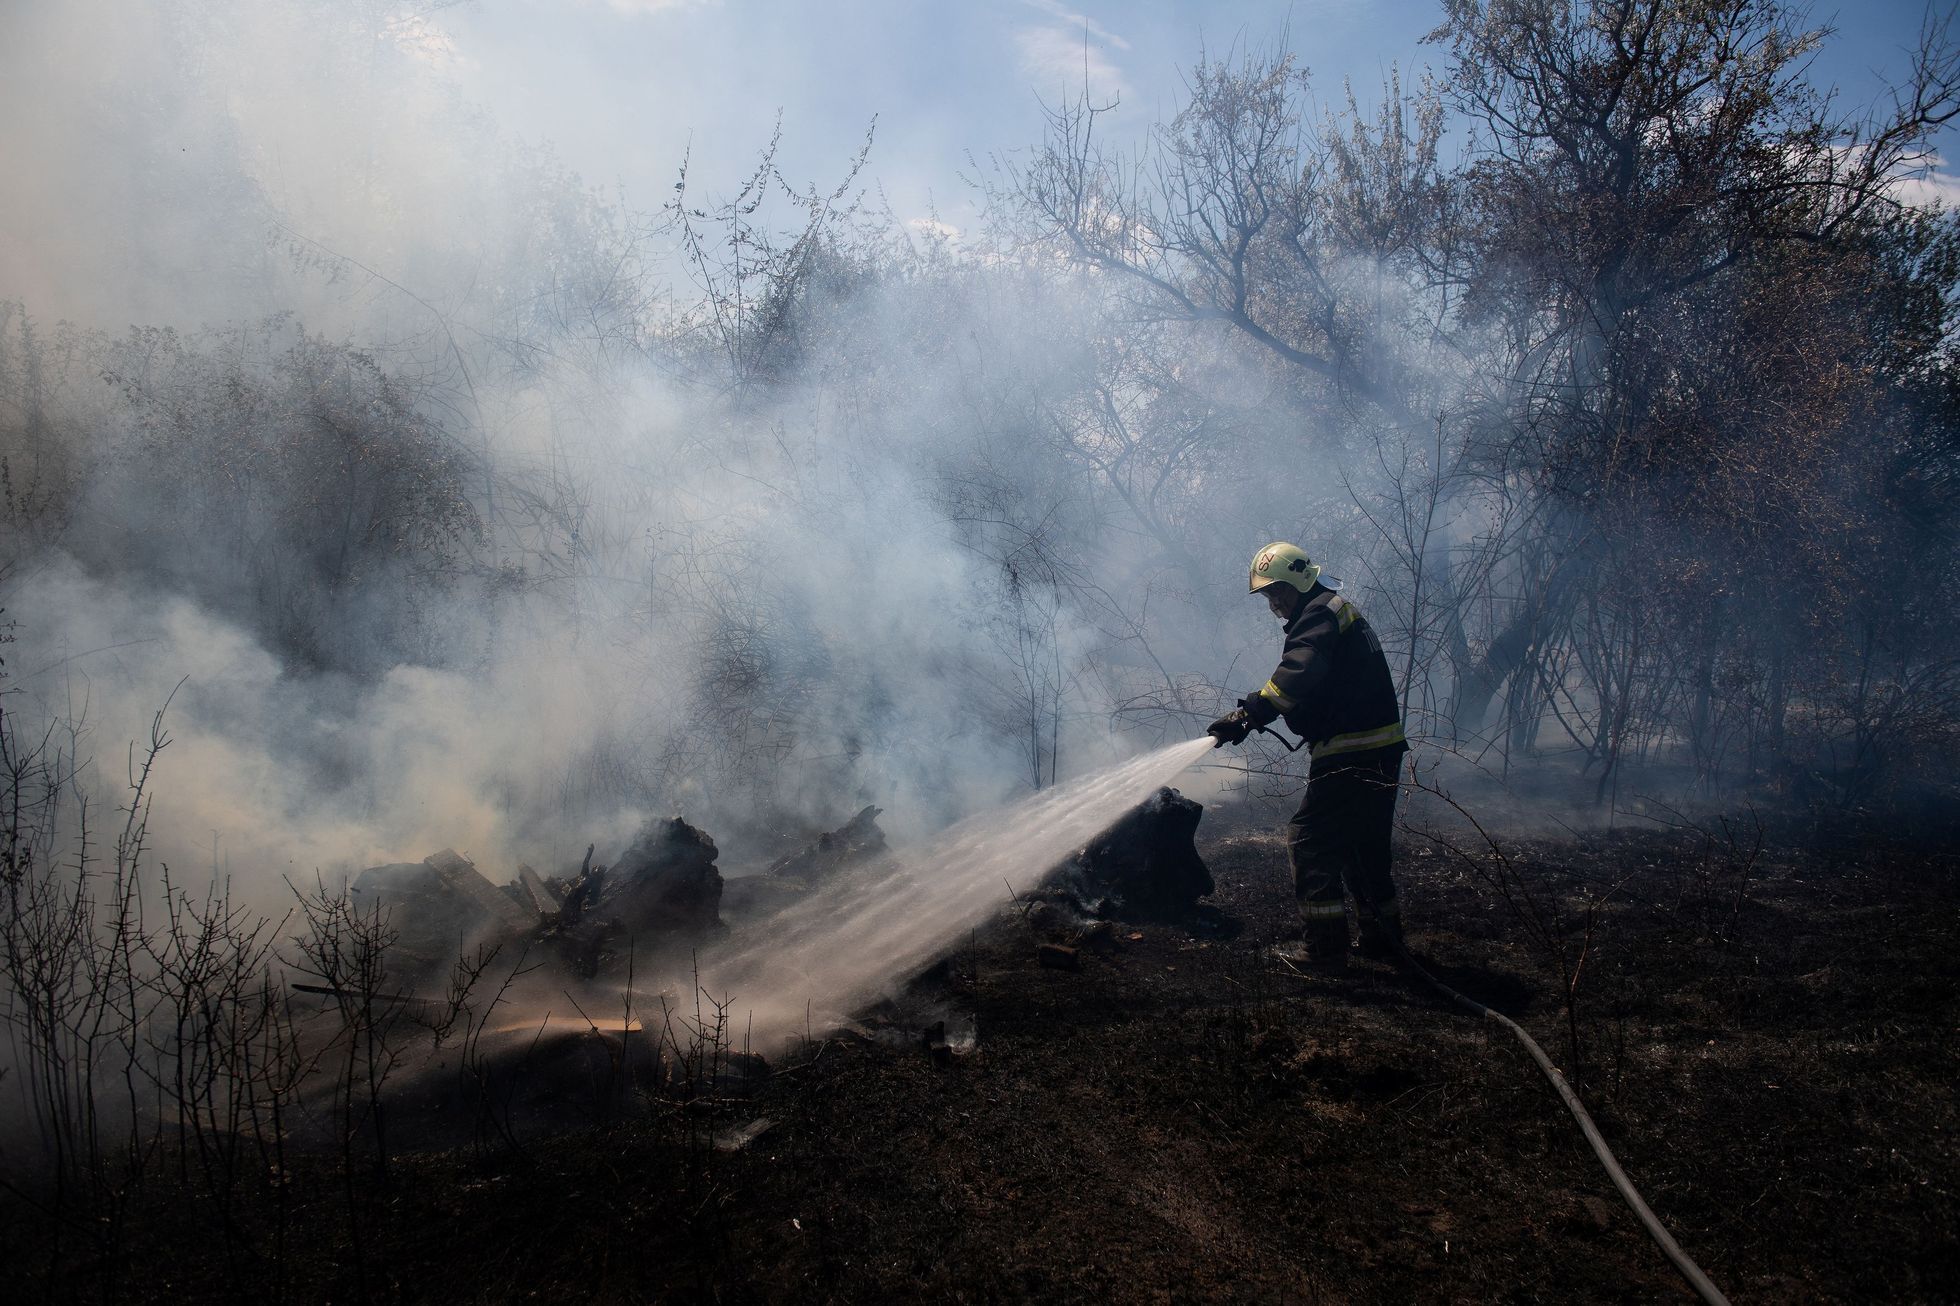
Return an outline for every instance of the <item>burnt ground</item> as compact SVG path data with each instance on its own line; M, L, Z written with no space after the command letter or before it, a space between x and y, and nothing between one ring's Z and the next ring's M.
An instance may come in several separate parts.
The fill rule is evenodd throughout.
M346 1187L323 1160L283 1176L277 1222L262 1190L220 1240L207 1202L151 1199L132 1208L122 1263L69 1262L54 1296L465 1302L523 1300L1653 1301L1687 1295L1615 1194L1554 1094L1507 1032L1454 1010L1389 965L1362 962L1341 982L1297 979L1262 956L1291 921L1282 848L1271 833L1200 833L1227 928L1130 925L1107 956L1084 950L1075 971L1040 966L1030 925L1012 908L962 952L935 996L978 1021L975 1051L937 1059L908 1038L820 1037L748 1092L682 1106L641 1099L605 1127L411 1157ZM1590 834L1455 853L1412 839L1398 853L1414 951L1447 981L1520 1019L1572 1075L1629 1172L1684 1246L1737 1301L1959 1300L1960 852L1950 840L1804 830L1753 845L1681 830ZM1588 890L1603 896L1577 989L1578 1064L1556 996L1556 964L1504 901L1504 887L1561 903L1574 956ZM739 1151L716 1150L715 1133L763 1117L774 1125ZM16 1248L48 1246L31 1217L15 1221Z

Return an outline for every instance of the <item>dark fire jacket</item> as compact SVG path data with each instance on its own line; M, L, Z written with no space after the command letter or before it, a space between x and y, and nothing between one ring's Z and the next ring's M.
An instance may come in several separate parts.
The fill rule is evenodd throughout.
M1398 696L1382 649L1369 624L1350 600L1316 583L1286 625L1284 650L1278 667L1261 691L1243 700L1249 715L1261 726L1281 716L1293 732L1308 741L1313 758L1406 746Z

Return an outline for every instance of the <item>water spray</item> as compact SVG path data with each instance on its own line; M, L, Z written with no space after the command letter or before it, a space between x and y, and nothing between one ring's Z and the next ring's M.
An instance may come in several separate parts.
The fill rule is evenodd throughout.
M804 1029L814 1015L837 1019L941 955L997 908L1004 895L1034 888L1052 869L1125 813L1201 759L1215 741L1205 736L1169 746L960 822L936 837L933 846L906 851L837 894L818 895L771 918L766 938L702 959L702 983L711 992L731 994L752 1018L758 1038L780 1038Z

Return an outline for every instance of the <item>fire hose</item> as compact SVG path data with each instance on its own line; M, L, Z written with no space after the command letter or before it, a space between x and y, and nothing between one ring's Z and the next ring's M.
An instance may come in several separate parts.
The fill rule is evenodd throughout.
M1716 1306L1729 1306L1729 1301L1656 1216L1618 1162L1578 1095L1534 1038L1515 1021L1438 980L1411 955L1396 932L1381 931L1402 965L1450 1001L1478 1016L1498 1023L1515 1035L1550 1082L1580 1128L1608 1176L1653 1241L1703 1302ZM1252 721L1242 710L1234 716L1242 719L1247 727L1272 736L1290 751L1297 751L1306 741L1294 743L1279 733ZM1373 914L1374 904L1362 902L1363 908ZM1227 740L1218 736L1217 747Z
M1479 1016L1501 1024L1517 1037L1553 1086L1579 1126L1613 1184L1653 1241L1701 1299L1712 1306L1729 1306L1729 1300L1679 1244L1647 1204L1617 1160L1580 1098L1535 1039L1515 1021L1434 978L1408 951L1399 937L1383 932L1400 963L1454 1003Z

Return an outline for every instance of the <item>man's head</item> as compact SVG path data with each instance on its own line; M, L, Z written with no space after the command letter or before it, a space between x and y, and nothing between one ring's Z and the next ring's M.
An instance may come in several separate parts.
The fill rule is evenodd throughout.
M1274 614L1282 620L1290 619L1303 596L1312 590L1321 573L1321 568L1312 563L1304 551L1289 542L1274 542L1259 550L1253 558L1249 574L1249 592L1265 596Z

